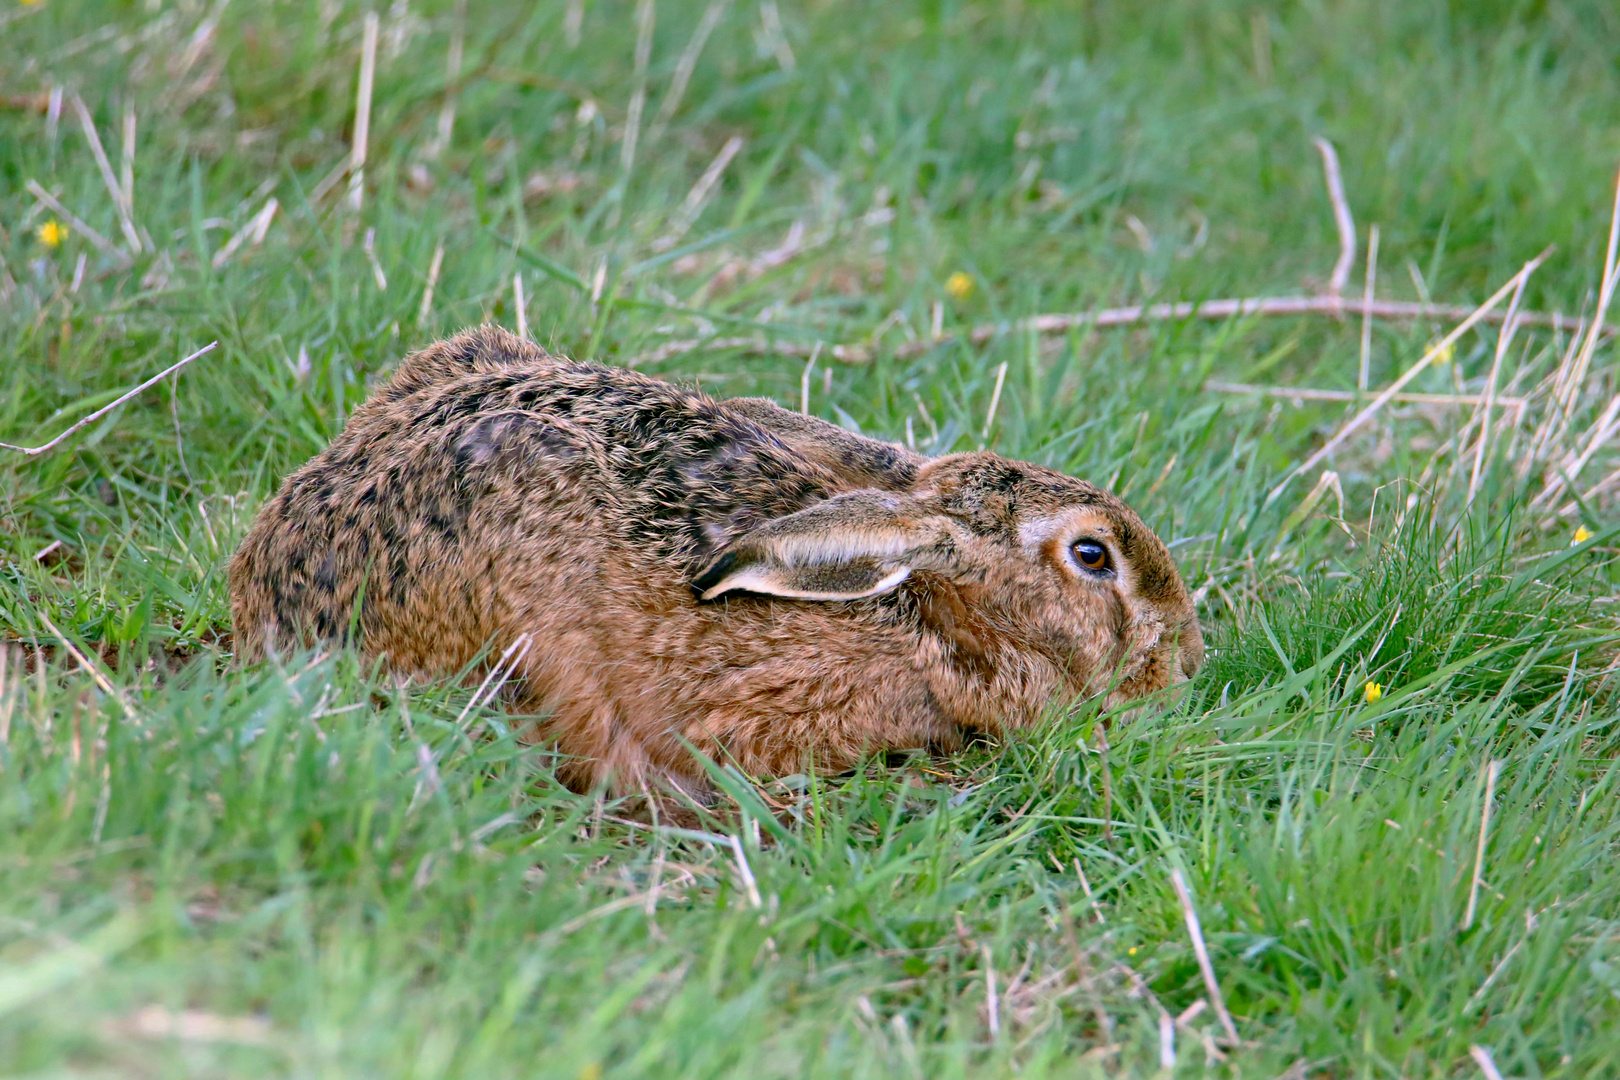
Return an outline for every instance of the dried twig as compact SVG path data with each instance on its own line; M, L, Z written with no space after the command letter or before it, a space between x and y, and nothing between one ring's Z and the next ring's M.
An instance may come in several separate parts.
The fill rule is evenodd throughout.
M352 211L357 212L363 207L364 169L367 160L370 122L379 22L377 14L371 10L365 14L358 83L353 140L349 173L348 204Z
M29 456L34 456L45 453L82 428L110 412L127 401L199 357L211 351L219 344L215 341L205 346L125 393L107 405L86 416L43 445L31 448L0 442L0 448L16 451Z
M1366 396L1358 392L1314 388L1228 383L1211 379L1204 384L1204 391L1240 394L1256 394L1272 398L1348 402L1363 400ZM1393 395L1390 400L1396 403L1436 405L1479 406L1490 400L1486 395L1472 394L1439 394L1404 392ZM1494 398L1495 405L1513 408L1524 408L1527 403L1527 399L1516 397Z
M1304 297L1245 298L1128 306L1087 312L1037 315L1021 319L977 326L964 333L936 333L917 341L902 343L889 353L897 359L912 359L942 345L963 340L977 347L1009 333L1063 334L1088 327L1114 328L1155 322L1193 319L1222 320L1237 317L1274 317L1361 314L1388 320L1474 319L1475 323L1501 324L1506 316L1464 305L1375 300L1372 304L1323 295ZM808 356L812 344L740 336L675 340L624 362L629 366L665 360L697 350L737 349L765 355ZM861 344L827 345L826 355L843 363L868 364L879 352L874 346ZM1558 313L1520 312L1518 322L1525 326L1555 327L1563 324ZM1615 328L1605 325L1603 334L1613 333Z
M1241 1041L1231 1014L1227 1008L1204 941L1198 917L1188 890L1179 869L1172 868L1170 877L1183 909L1184 918L1206 988L1213 1007L1230 1043L1234 1046Z
M1422 357L1357 415L1340 427L1337 433L1303 463L1287 475L1267 496L1266 503L1274 501L1295 477L1308 472L1332 453L1374 416L1436 357L1452 347L1457 340L1477 323L1507 295L1517 289L1550 253L1550 248L1525 264L1519 272L1448 334L1424 353Z
M1325 179L1339 237L1340 252L1330 278L1329 295L1336 297L1342 295L1355 259L1356 249L1355 227L1345 195L1336 151L1330 142L1319 136L1311 140L1322 157Z

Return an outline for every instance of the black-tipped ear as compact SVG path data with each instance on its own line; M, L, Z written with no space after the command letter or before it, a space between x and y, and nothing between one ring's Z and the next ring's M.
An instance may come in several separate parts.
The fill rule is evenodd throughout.
M877 595L897 587L909 577L917 552L939 539L938 523L909 514L909 501L885 492L858 491L841 495L767 523L736 539L727 550L692 580L699 600L710 601L736 591L810 601L843 601Z

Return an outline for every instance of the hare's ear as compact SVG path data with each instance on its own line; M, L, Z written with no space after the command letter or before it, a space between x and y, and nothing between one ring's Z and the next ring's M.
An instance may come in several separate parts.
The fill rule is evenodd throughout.
M840 495L764 524L736 538L719 558L694 578L693 586L700 600L712 600L733 592L748 592L785 598L819 601L853 600L886 592L908 578L917 553L940 538L936 523L913 513L907 498L877 491L857 491Z

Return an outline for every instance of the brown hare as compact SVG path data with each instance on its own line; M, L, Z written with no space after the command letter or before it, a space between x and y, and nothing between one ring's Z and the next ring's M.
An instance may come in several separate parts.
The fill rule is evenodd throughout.
M567 360L493 327L468 331L409 357L324 451L289 477L260 513L229 567L236 644L243 657L324 640L349 640L399 674L451 674L528 636L506 691L515 708L541 715L535 732L568 756L562 775L580 790L604 782L620 793L670 785L701 798L709 787L688 745L754 775L845 771L867 751L959 747L964 736L1030 726L1054 699L1109 694L1110 703L1136 699L1190 677L1204 656L1195 610L1165 545L1120 499L1084 481L983 451L928 458L750 398L722 401L630 371Z

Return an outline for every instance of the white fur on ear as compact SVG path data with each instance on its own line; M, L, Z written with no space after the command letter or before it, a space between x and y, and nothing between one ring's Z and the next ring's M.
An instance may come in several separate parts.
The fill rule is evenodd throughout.
M709 601L731 592L746 592L791 599L818 601L854 600L890 591L908 579L918 554L942 537L940 523L918 516L911 501L887 492L860 490L841 494L765 523L735 539L713 563L696 575L691 584L700 601Z
M728 575L699 595L702 600L712 600L730 592L747 592L784 598L817 601L847 601L877 595L895 588L910 576L910 567L900 566L873 580L847 582L852 588L841 588L846 579L857 575L837 574L834 581L818 582L816 571L827 567L787 567L775 564L754 564ZM807 575L796 571L811 571Z

